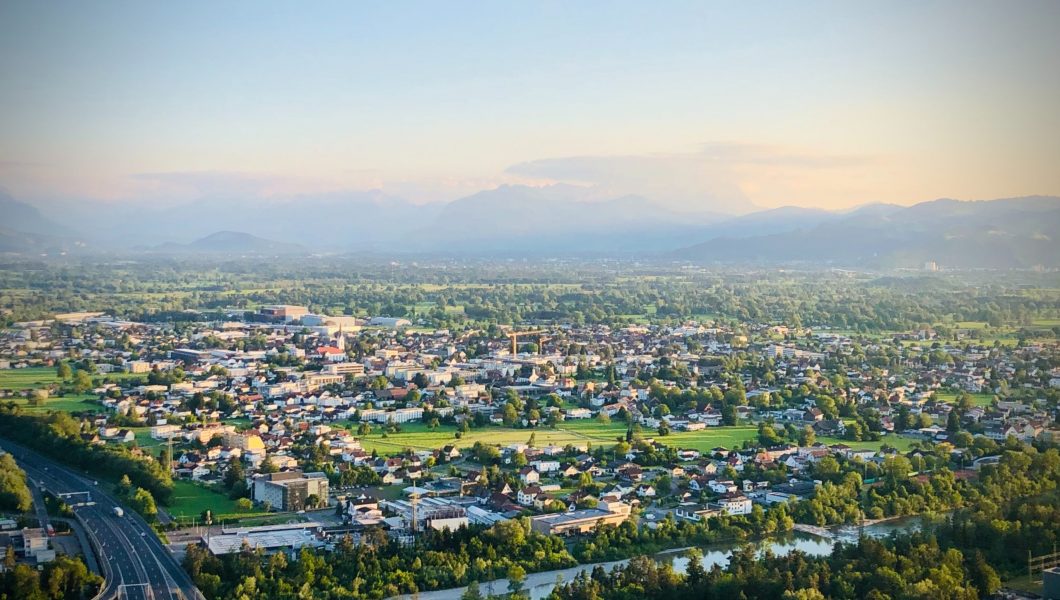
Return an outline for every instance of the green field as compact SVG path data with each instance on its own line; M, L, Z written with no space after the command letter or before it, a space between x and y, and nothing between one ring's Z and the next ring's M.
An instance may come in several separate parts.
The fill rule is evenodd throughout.
M994 395L990 393L975 393L977 394L972 394L973 402L976 406L987 407L991 405ZM951 403L955 402L958 395L958 392L946 391L939 391L935 393L939 400L943 402Z
M604 425L592 419L562 422L557 428L515 429L494 426L471 430L459 439L455 438L456 426L444 425L433 431L420 422L402 425L402 432L383 437L381 426L373 425L373 432L366 436L360 436L363 448L369 452L374 450L382 454L392 454L406 449L419 450L435 449L450 444L464 449L478 443L504 446L517 443L527 443L533 433L536 446L576 444L590 443L594 446L610 446L626 434L626 425L619 421ZM757 426L738 425L710 428L694 432L677 432L661 437L652 430L643 430L640 435L677 448L707 451L717 447L732 449L742 446L743 441L757 439ZM887 443L905 451L914 440L897 436L886 436L883 440L875 442L852 442L836 438L817 438L825 444L843 443L856 448L878 448ZM351 424L350 429L356 433L356 425Z
M420 302L408 307L410 314L415 315L426 315L438 307L438 304L434 302ZM447 315L460 315L464 314L464 309L463 305L457 305L455 306L446 306L442 308Z
M654 438L659 442L682 449L692 449L705 452L717 447L724 447L728 449L733 449L741 446L744 441L757 438L757 426L738 426L715 427L693 432L675 432L663 437ZM650 435L646 431L645 436Z
M150 434L151 427L145 427L135 427L131 428L135 436L136 445L145 450L153 450L164 445L165 440L153 439ZM178 440L173 440L175 444Z
M383 437L381 425L373 425L373 433L361 437L362 445L367 451L375 450L382 454L399 452L404 449L425 450L439 448L450 443L460 447L469 447L478 442L491 445L506 445L516 443L526 443L534 433L536 446L592 443L596 445L609 445L614 443L616 437L624 435L626 430L625 425L619 422L605 425L592 421L573 423L564 423L557 429L512 429L500 427L489 427L471 430L459 439L455 438L456 426L444 425L433 431L421 423L409 423L401 426L402 432ZM350 425L351 430L356 431L357 425Z
M878 441L853 441L832 437L817 437L817 441L826 445L843 444L856 449L870 449L877 450L884 445L888 445L898 449L901 453L909 450L912 444L919 440L896 435L888 435L883 437Z
M379 427L375 427L372 434L361 436L362 446L368 451L376 450L381 454L393 453L408 448L415 450L435 449L451 443L462 448L473 446L477 442L502 446L518 443L526 443L533 433L536 446L590 443L595 446L609 446L625 436L626 426L621 422L602 424L594 420L580 420L561 423L556 429L513 429L501 427L474 429L459 439L455 438L456 427L444 425L433 431L420 423L403 424L401 432L383 437ZM696 432L675 432L659 438L653 430L643 430L642 435L672 446L703 451L721 446L731 448L739 447L744 441L757 437L757 428L753 426L733 426L729 427L718 427ZM356 431L356 426L351 426L352 431Z
M259 512L241 513L237 512L235 501L230 499L225 495L202 485L183 480L174 481L174 490L170 506L166 509L175 519L198 518L204 510L211 510L214 520L219 520L223 518L239 518L263 514Z
M6 369L0 370L0 389L21 390L42 388L59 382L56 369L49 367L30 367L19 369Z
M22 400L15 402L22 406L27 413L41 413L50 411L71 412L103 412L103 407L98 402L98 397L91 394L84 394L82 395L68 395L64 397L52 397L46 400L42 406L33 406L29 404L28 400Z

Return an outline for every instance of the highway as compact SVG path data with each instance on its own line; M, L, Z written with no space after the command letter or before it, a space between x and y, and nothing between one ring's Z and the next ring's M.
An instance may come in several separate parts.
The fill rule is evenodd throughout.
M71 494L64 499L83 523L100 559L106 581L98 600L117 598L124 600L206 600L201 593L163 545L149 525L137 514L117 501L93 480L19 445L0 439L0 446L11 453L30 479L57 495ZM115 515L114 507L121 507L124 513L121 517Z

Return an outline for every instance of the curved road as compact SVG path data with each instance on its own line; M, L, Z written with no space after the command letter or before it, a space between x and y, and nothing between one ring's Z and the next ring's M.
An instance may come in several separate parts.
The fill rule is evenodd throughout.
M149 525L138 515L118 502L93 481L30 450L5 440L0 440L0 445L10 452L31 479L55 494L79 494L65 498L75 514L84 525L103 566L106 583L98 599L159 600L206 600L201 593L163 545ZM114 507L122 507L125 515L118 517L114 512Z

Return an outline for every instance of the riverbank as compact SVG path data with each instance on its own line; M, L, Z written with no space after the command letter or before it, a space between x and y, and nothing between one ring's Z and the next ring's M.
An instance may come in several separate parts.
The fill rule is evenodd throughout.
M752 543L761 554L768 550L775 555L782 556L794 551L800 551L812 556L824 556L830 554L837 543L856 540L858 531L850 538L839 526L827 535L817 535L800 531L756 541L736 540L698 547L703 551L702 565L705 569L726 565L734 550ZM630 559L589 563L565 569L528 574L522 588L532 600L545 600L557 583L569 582L582 572L588 573L597 567L610 570L628 563ZM896 531L918 529L926 516L907 516L881 520L864 528L865 534L875 537L885 537ZM649 555L658 562L670 563L676 573L685 573L689 563L687 552L693 547L683 547L660 551ZM387 600L459 600L467 587L461 587L394 596ZM510 592L510 582L505 578L479 583L480 591L484 594L502 595Z

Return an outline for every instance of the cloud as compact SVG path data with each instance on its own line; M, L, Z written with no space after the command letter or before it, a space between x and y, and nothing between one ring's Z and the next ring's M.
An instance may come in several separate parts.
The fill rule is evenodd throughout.
M682 153L604 156L577 156L542 159L516 164L505 170L510 174L553 181L598 186L614 194L640 194L675 208L692 211L705 210L733 213L749 212L757 206L793 203L796 197L811 194L816 186L825 186L835 172L862 168L874 161L864 156L825 155L773 146L725 142L714 142L703 145L697 152Z

